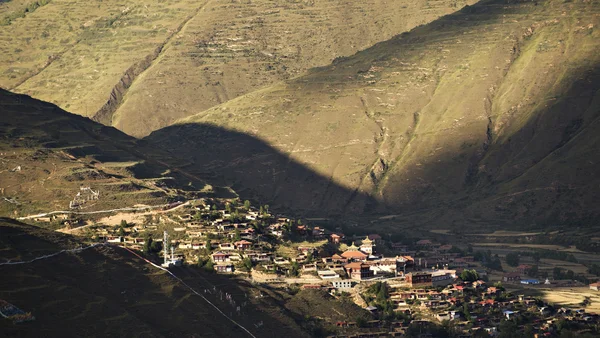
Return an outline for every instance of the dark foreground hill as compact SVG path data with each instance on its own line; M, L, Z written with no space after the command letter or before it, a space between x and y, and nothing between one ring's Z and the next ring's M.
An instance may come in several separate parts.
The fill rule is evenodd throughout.
M153 133L146 139L194 162L185 168L192 172L218 172L238 187L264 201L313 214L412 214L407 222L413 224L501 224L530 225L575 223L593 225L600 214L600 178L598 174L600 131L599 119L600 61L600 4L596 1L521 1L489 0L474 5L403 34L289 82L243 96Z
M97 247L76 253L65 253L28 264L14 265L0 265L0 298L35 316L35 321L16 324L0 317L0 332L3 337L220 337L251 337L222 315L209 304L166 273L153 267L121 248L109 247ZM302 337L307 336L285 312L271 307L261 298L261 308L255 307L252 290L228 279L198 271L193 268L181 268L175 271L191 286L199 290L212 289L212 285L217 286L217 290L231 294L238 305L245 303L239 316L229 303L220 300L218 294L205 296L212 302L257 337ZM28 260L65 249L71 249L84 245L71 237L13 221L9 219L0 219L0 262ZM262 321L263 325L258 328L254 325Z

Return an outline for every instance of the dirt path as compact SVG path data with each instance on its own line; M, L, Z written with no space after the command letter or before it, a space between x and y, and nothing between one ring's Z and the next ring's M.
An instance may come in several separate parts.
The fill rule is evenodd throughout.
M25 217L19 217L18 220L25 220L61 214L86 215L98 214L107 213L120 212L122 213L109 217L105 217L108 219L116 217L122 217L118 220L125 219L126 217L137 216L141 216L149 214L158 214L170 212L177 210L191 203L188 201L166 210L150 211L140 214L131 214L131 212L138 211L157 209L167 207L172 204L166 204L151 206L131 207L114 209L95 211L86 212L66 211L55 211L33 215L23 216ZM124 210L127 213L123 213ZM76 229L81 229L81 227Z

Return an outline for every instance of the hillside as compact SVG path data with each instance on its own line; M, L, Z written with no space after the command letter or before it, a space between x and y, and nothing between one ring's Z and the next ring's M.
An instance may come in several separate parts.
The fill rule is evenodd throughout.
M250 337L201 298L164 272L154 268L125 250L117 247L96 247L76 253L65 253L46 259L27 264L13 265L0 265L0 298L35 316L35 321L17 324L0 317L0 330L4 337L73 336L83 337L130 336L159 337ZM72 249L83 245L73 238L7 219L0 219L0 263L10 260L27 260L66 249ZM241 313L232 317L256 336L274 336L303 337L308 336L300 330L296 323L280 311L271 312L267 307L256 308L253 300L248 300ZM200 290L217 285L219 290L232 294L234 299L241 305L244 300L243 295L250 291L224 277L201 273L191 268L179 268L176 272L189 285ZM225 312L233 312L229 303L220 301L213 295L207 294L208 299ZM260 321L264 323L259 329L253 325Z
M592 1L510 1L488 0L469 7L381 43L350 57L336 59L332 65L314 70L310 74L237 98L153 133L146 139L194 162L185 168L191 172L220 172L243 193L275 205L313 214L413 214L407 224L452 224L519 225L579 223L590 224L600 213L597 203L600 183L597 172L599 132L598 128L600 76L598 46L600 3Z
M378 42L457 10L476 0L435 0L401 1L373 0L359 1L337 0L276 0L231 1L227 0L177 1L148 2L139 0L125 1L113 0L98 2L52 0L0 27L0 87L54 103L71 112L90 117L106 125L112 125L131 135L144 136L180 118L189 116L244 94L302 74L311 67L328 65L335 57L351 55ZM0 21L24 10L29 2L14 0L0 6Z
M14 217L43 212L69 210L69 204L80 191L80 187L89 187L100 192L99 198L84 204L76 211L83 212L144 205L160 205L188 195L197 197L221 194L218 187L206 187L205 182L165 164L162 159L167 158L174 166L187 164L170 155L125 134L111 127L107 127L83 117L67 113L54 105L33 99L27 96L14 94L0 89L0 215Z

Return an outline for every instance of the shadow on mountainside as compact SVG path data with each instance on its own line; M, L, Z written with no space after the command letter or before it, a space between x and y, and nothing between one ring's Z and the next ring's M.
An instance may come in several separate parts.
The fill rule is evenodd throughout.
M446 225L459 225L470 223L522 226L573 224L595 225L594 220L600 216L600 209L596 202L600 196L600 178L596 165L600 160L600 68L594 67L575 71L556 86L564 88L563 94L536 108L526 123L511 133L503 133L498 137L490 132L490 139L459 153L443 154L428 160L427 165L411 167L406 170L413 176L399 175L387 188L388 196L404 196L400 199L383 201L367 194L343 187L253 136L208 124L193 123L171 126L152 133L146 140L190 161L185 170L193 173L214 184L231 185L241 196L310 216L346 215L350 216L379 215L386 213L413 215L408 219L411 224ZM408 177L417 183L406 183Z
M361 214L371 209L384 210L373 198L342 186L282 153L262 140L246 134L207 124L184 124L170 126L154 132L144 140L164 148L174 155L182 157L192 162L183 169L194 174L214 185L230 185L241 197L253 199L263 204L269 204L278 208L292 210L296 213L308 215L313 217L335 215L344 213Z
M69 113L53 104L34 99L26 95L16 94L0 88L0 144L5 149L22 149L28 151L37 151L39 156L34 156L32 160L47 161L46 155L51 152L70 155L55 163L55 170L65 169L74 166L68 161L76 161L89 168L98 162L106 163L111 162L118 166L125 168L129 175L139 179L164 177L166 172L175 180L164 180L165 184L175 182L183 187L191 182L202 188L203 182L176 170L172 170L161 160L168 157L171 165L182 166L187 163L175 159L161 149L145 147L139 144L139 140L124 133L113 127L108 127L81 116ZM126 179L125 176L115 174L110 177L117 179ZM34 171L28 171L27 175L34 175ZM20 161L18 157L11 161ZM32 181L38 178L30 177ZM46 173L44 178L48 178Z
M311 215L347 214L352 215L411 214L410 223L436 225L474 223L527 225L576 223L591 224L600 214L600 207L595 202L600 194L600 181L595 166L600 160L599 96L600 82L598 59L591 52L595 31L562 17L563 11L573 7L585 14L585 23L596 22L593 14L599 7L553 1L491 1L484 1L376 45L351 57L341 58L329 66L312 70L308 75L294 79L282 87L244 98L222 107L242 122L230 122L215 109L198 115L198 122L171 126L154 132L145 139L193 162L184 168L215 182L231 184L244 196ZM403 94L423 103L400 101L396 116L417 114L420 118L415 126L399 130L392 141L401 145L408 134L411 143L399 152L405 156L382 158L385 175L374 175L375 188L364 192L337 185L333 178L316 173L310 161L300 163L271 145L279 143L275 138L268 142L243 132L243 122L261 124L261 118L243 119L238 116L261 110L269 121L281 114L282 121L295 121L289 116L302 115L307 119L326 112L321 106L339 106L336 117L340 121L363 113L357 91L377 88L380 82L382 94L372 94L372 106L377 106L384 94ZM300 134L291 136L312 140L295 146L317 149L319 135L316 131L310 138ZM387 126L385 108L374 108L382 111L379 122L383 134L395 128L393 118ZM434 69L419 91L419 66ZM212 121L234 126L236 130L228 130L206 121ZM368 173L374 157L369 152L364 170ZM328 163L314 163L325 173ZM260 130L261 137L268 138L268 131ZM371 76L368 81L360 79L367 72ZM351 157L342 150L335 155ZM344 102L354 100L358 108ZM366 139L377 139L378 135L367 135ZM402 85L385 87L394 81ZM482 53L473 56L473 48ZM360 122L348 128L360 128ZM288 100L290 105L277 103ZM566 40L580 40L570 44Z
M421 105L409 113L420 111L421 121L429 119L431 124L413 134L413 149L420 145L423 149L407 165L388 173L389 179L376 195L341 186L330 177L322 175L311 168L311 163L301 163L273 146L255 136L205 123L189 123L166 127L137 142L130 138L122 142L133 143L138 152L164 149L159 160L216 186L230 185L244 198L309 216L410 214L410 224L446 225L479 222L483 224L548 224L580 223L591 224L600 214L600 206L596 202L599 196L600 184L596 166L600 159L599 100L600 77L596 60L563 69L548 78L539 75L545 68L518 68L532 74L525 82L551 84L552 93L533 93L531 98L522 96L501 103L525 107L502 109L494 116L494 97L486 97L489 86L501 87L504 80L516 92L523 91L521 77L506 79L506 75L497 75L498 83L486 83L483 76L474 82L467 82L471 87L453 92L450 87L459 87L463 82L448 82L450 94L440 95L431 105L471 99L467 104L451 107L458 111L477 111L471 115L477 127L453 134L452 124L440 125L434 119L454 120L429 108L430 117ZM502 42L499 48L505 52L498 60L493 59L490 65L508 65L507 73L516 61L503 58L508 55L518 60L521 47L528 47L530 52L555 56L536 59L532 63L562 61L576 56L566 54L574 48L551 51L530 31L544 29L525 20L507 33L500 28L514 21L510 16L505 23L502 15L514 14L518 18L530 16L542 7L549 8L563 2L542 1L538 2L486 0L377 45L352 57L342 59L330 66L314 70L310 75L292 80L293 90L310 89L324 92L327 86L364 88L368 84L356 81L357 73L365 74L376 61L396 66L405 61L414 62L413 69L425 53L442 54L439 42L458 44L455 39L471 37L473 45L484 44L481 31L496 32ZM538 19L550 22L546 34L553 36L561 27L553 20L561 15L560 11L547 11ZM449 66L466 72L470 67L463 66L463 49ZM444 153L434 151L433 145L445 146ZM490 112L485 112L484 100L490 100ZM527 7L509 7L510 3L524 3ZM475 69L491 73L494 67L484 67ZM566 26L564 36L576 29ZM488 117L475 120L476 113ZM347 119L347 115L340 113L338 119ZM435 141L418 143L428 137ZM473 88L484 88L474 94ZM466 73L466 77L482 75ZM60 124L54 123L52 128L60 128ZM459 145L451 149L449 142ZM560 66L573 65L563 61Z

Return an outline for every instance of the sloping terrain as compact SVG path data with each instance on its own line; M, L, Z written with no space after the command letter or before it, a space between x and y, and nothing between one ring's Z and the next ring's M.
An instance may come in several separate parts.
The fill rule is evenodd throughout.
M99 199L85 203L79 211L88 211L127 207L139 204L156 205L170 202L176 196L201 190L206 186L203 182L164 164L161 158L168 158L172 164L182 165L187 162L177 160L167 153L142 144L137 140L111 127L107 127L83 117L67 113L54 105L36 100L24 95L18 95L0 89L0 215L15 217L35 213L69 209L69 203L80 191L80 187L89 187L100 192Z
M484 1L378 44L351 57L337 59L333 64L287 82L234 99L150 135L147 139L193 161L186 169L195 172L212 171L221 173L239 187L247 188L261 200L312 213L401 213L418 211L410 223L427 224L433 219L437 222L462 224L482 221L487 224L514 223L520 225L535 223L588 222L600 214L596 201L599 194L598 155L600 100L599 43L600 3L593 1L491 1Z
M0 87L32 95L40 99L58 104L64 109L68 109L82 115L92 116L107 102L113 89L120 81L128 68L141 61L169 39L178 28L204 2L188 1L163 1L149 3L145 1L75 1L54 0L19 19L14 20L0 30L0 75ZM5 9L1 7L0 17L11 15L17 9L16 5Z
M27 264L13 265L0 265L0 298L35 316L35 321L15 324L0 317L0 331L3 337L52 337L59 336L90 337L122 336L133 337L251 337L205 301L164 272L156 269L119 247L96 247L76 253L65 253L46 259ZM83 244L70 237L6 219L0 219L0 262L24 260L78 247ZM215 295L206 294L209 300L256 336L291 337L306 337L295 322L280 312L273 317L261 308L257 308L250 299L239 314L228 314L234 311L227 302L220 301ZM224 278L209 275L210 281L192 268L182 268L176 271L189 285L202 291L214 284L226 289L240 305L244 300L243 295L249 291ZM259 327L253 326L260 321L264 324Z
M232 1L228 0L176 1L170 0L157 2L109 0L100 2L53 0L34 11L12 21L0 30L0 87L52 102L73 113L91 117L105 125L113 125L131 135L143 136L180 118L194 114L238 96L304 73L309 68L328 64L337 57L350 55L373 44L457 10L476 0L438 0L398 1L376 0L355 1L343 0L275 0ZM19 3L0 6L0 20L23 8L28 2L13 0Z

